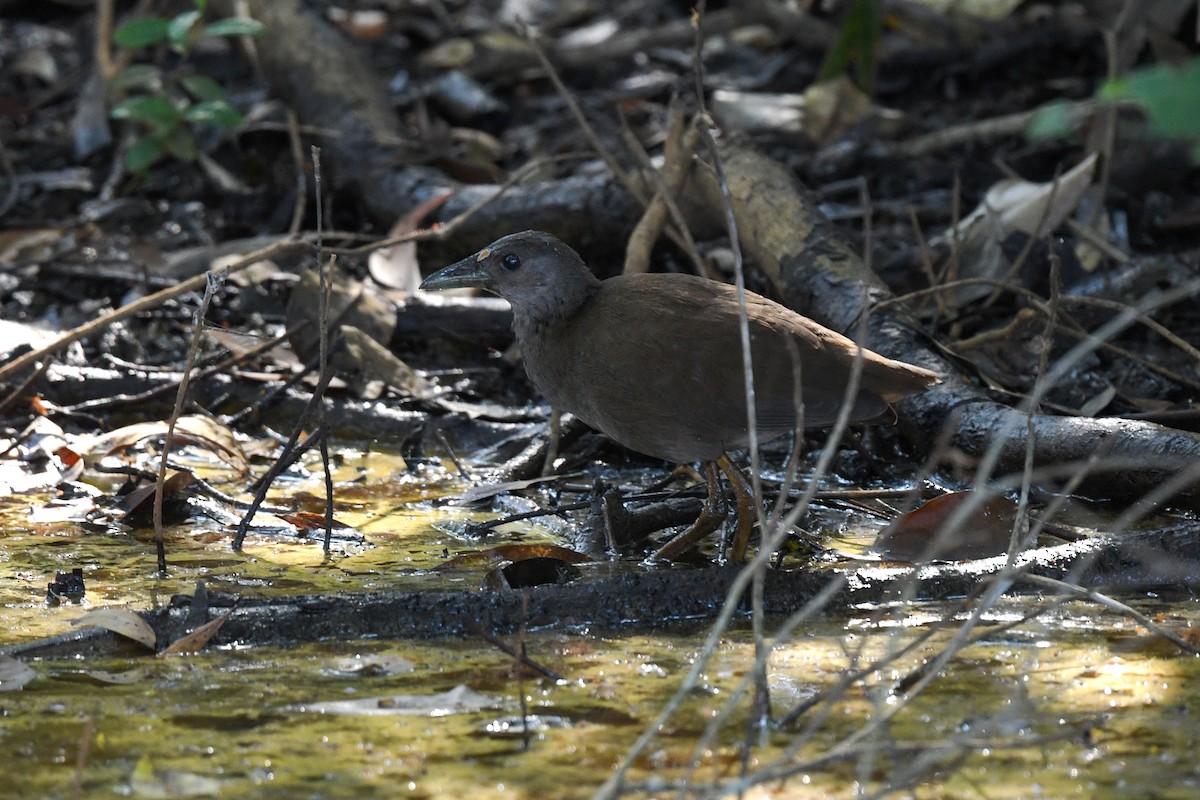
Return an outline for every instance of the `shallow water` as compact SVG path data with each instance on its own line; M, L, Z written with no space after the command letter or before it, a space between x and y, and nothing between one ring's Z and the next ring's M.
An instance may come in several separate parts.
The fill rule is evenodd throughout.
M705 624L675 625L657 631L561 628L526 633L527 656L562 676L557 680L518 669L510 656L479 640L322 642L286 648L222 647L187 656L31 660L36 677L19 690L0 694L0 768L12 797L209 796L246 797L591 797L672 697L680 702L627 774L634 795L668 796L686 784L689 797L733 792L738 776L747 775L748 796L1085 797L1195 797L1200 774L1193 757L1200 734L1199 662L1112 611L1084 602L1059 604L1029 596L1003 599L985 613L970 643L910 695L894 692L896 683L931 663L971 611L951 602L825 611L774 644L766 671L772 721L804 703L814 704L790 728L746 732L755 647L746 619L737 622L687 686L709 630ZM0 646L62 632L89 607L152 607L204 580L211 589L255 595L479 586L481 570L429 571L447 556L507 541L559 543L554 528L531 523L510 526L480 542L464 534L464 512L433 501L460 488L446 470L346 452L340 460L337 517L363 535L341 537L327 559L316 536L256 530L242 553L231 552L225 523L195 519L167 531L170 577L156 576L153 543L145 533L68 523L29 523L27 511L47 499L32 495L5 502L0 541ZM1186 638L1200 625L1200 603L1147 597L1124 599ZM83 604L46 605L45 587L56 571L82 567L89 591ZM315 476L284 484L275 498L321 487ZM842 525L847 549L868 532L853 520ZM840 687L843 677L876 659L882 667ZM1011 628L1003 627L1038 607L1042 615ZM925 634L911 652L894 655Z

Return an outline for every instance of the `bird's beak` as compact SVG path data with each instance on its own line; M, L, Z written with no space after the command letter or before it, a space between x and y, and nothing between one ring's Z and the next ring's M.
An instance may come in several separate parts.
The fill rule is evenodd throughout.
M488 288L491 282L490 276L484 266L484 260L481 256L486 257L486 251L480 254L473 255L456 263L446 267L424 279L419 288L426 291L473 287Z

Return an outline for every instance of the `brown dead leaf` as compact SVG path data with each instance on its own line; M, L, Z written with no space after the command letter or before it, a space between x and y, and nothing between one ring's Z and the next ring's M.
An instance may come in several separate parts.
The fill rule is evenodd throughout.
M393 303L383 296L377 285L356 280L335 268L331 268L328 275L330 290L328 305L328 317L331 331L343 326L351 326L362 330L372 339L382 342L390 342L396 325L397 312ZM299 282L293 289L288 301L286 322L289 342L299 358L305 361L313 359L319 351L320 331L321 285L318 270L310 268L303 273ZM340 354L336 353L332 355L334 367L340 367Z
M61 251L68 237L63 229L47 228L13 229L0 232L0 262L8 264L48 261Z
M931 240L931 246L955 251L959 267L958 278L1003 279L1011 266L1000 245L1012 233L1022 233L1035 238L1043 237L1053 231L1073 213L1092 185L1097 165L1097 156L1094 152L1069 171L1052 181L1038 183L1017 179L1005 179L997 182L987 190L981 203L958 223ZM959 306L986 295L994 290L984 285L966 285L956 289L949 297Z
M535 556L503 564L489 571L484 578L484 586L491 589L521 589L544 585L558 585L568 583L580 578L580 570L572 563L556 557Z
M368 267L371 277L382 286L412 294L422 282L417 255L417 243L412 240L373 250L368 259ZM453 193L448 191L430 198L399 218L388 233L388 239L412 233L419 230L426 217L441 206Z
M341 331L345 343L341 361L342 369L352 373L354 386L362 393L371 381L378 381L400 391L404 396L423 398L433 393L433 386L395 354L360 330L350 326L342 326Z
M374 41L383 37L388 32L388 16L385 11L376 9L351 10L336 6L328 9L327 14L330 20L352 37L365 41Z
M879 535L871 548L885 558L896 561L961 560L991 557L1008 552L1016 508L1015 503L1004 497L994 496L980 502L975 491L961 491L940 496L901 516ZM952 529L946 527L958 510L968 503L980 503L962 522Z
M72 625L89 625L102 628L142 644L149 649L154 650L156 643L156 634L152 627L136 613L128 609L120 608L100 608L89 612L83 616L72 621Z
M712 113L722 127L747 131L767 131L804 134L821 146L840 139L848 130L876 112L868 97L844 75L811 86L803 93L773 93L720 89L713 92L711 104Z
M173 446L191 445L208 450L242 470L249 469L249 464L232 430L210 418L197 415L186 415L179 418L176 423ZM91 465L115 452L129 448L148 438L165 436L169 427L166 420L129 425L99 436L81 437L72 444L73 449Z
M159 658L197 652L203 648L220 629L232 614L232 609L200 626L176 640L159 654Z
M325 530L325 515L306 511L299 511L290 513L282 513L277 515L282 519L293 525L301 531L306 532ZM337 530L354 531L352 527L339 521L335 518L332 523L332 529Z

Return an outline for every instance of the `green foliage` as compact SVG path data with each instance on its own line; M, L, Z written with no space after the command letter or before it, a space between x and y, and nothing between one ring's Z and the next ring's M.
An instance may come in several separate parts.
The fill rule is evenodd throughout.
M855 83L865 92L870 93L874 87L877 65L877 47L882 34L883 6L882 0L854 0L844 20L837 40L827 56L818 77L818 82L833 78L848 71L853 66Z
M168 24L166 20L158 17L143 17L132 21L118 28L114 33L114 40L116 44L131 49L146 47L164 41L167 36L167 30Z
M1098 90L1097 95L1102 100L1130 100L1139 104L1146 113L1150 131L1161 137L1186 139L1192 142L1193 160L1200 161L1200 64L1200 58L1195 58L1180 67L1157 65L1133 71L1127 75L1106 81Z
M1144 110L1150 132L1157 136L1191 141L1193 161L1200 162L1200 58L1195 58L1181 66L1155 65L1132 71L1126 75L1105 81L1096 91L1096 99L1105 102L1134 102ZM1074 130L1068 113L1069 103L1056 101L1041 108L1026 128L1025 134L1032 140L1069 136Z
M1067 101L1058 100L1047 104L1037 110L1035 115L1026 126L1025 133L1028 138L1034 141L1040 141L1053 138L1061 138L1071 134L1072 126L1069 113L1070 105Z
M135 92L158 93L163 91L164 83L162 70L155 65L143 64L131 64L116 75L112 87L123 94L130 94Z
M178 67L166 72L156 64L132 63L115 77L114 88L127 97L112 108L111 117L136 124L139 133L125 155L125 167L134 174L144 174L152 165L165 156L191 162L196 156L195 127L206 126L227 130L241 124L242 116L230 103L224 88L211 77L196 73L188 67L187 55L198 40L209 37L260 36L266 29L257 21L240 18L227 18L205 25L203 19L208 0L193 0L193 8L168 19L155 16L140 17L121 26L112 34L115 44L130 50L169 48L183 57Z
M193 35L201 16L200 11L194 10L180 14L168 22L166 33L167 37L173 48L184 53L194 41Z
M116 119L126 119L149 124L157 133L166 133L179 121L179 113L174 104L165 96L157 95L138 95L123 101L112 109L111 116Z
M203 75L193 74L183 76L180 80L180 85L194 98L200 101L219 101L224 100L226 96L223 88L214 79Z
M160 140L146 136L135 140L126 152L124 160L127 169L136 174L141 174L148 170L163 155L164 149Z
M261 23L250 19L242 18L227 18L215 22L204 28L202 32L202 36L252 36L256 37L262 35L265 30Z

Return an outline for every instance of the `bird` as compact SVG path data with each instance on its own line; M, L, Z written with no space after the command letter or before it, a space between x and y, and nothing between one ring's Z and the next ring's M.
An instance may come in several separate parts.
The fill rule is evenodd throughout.
M727 453L748 447L749 435L737 289L727 283L689 274L640 272L599 280L575 250L549 233L530 230L506 235L468 257L423 279L422 291L467 287L482 288L508 301L512 308L512 326L530 381L555 410L566 411L633 451L680 464L701 463L709 496L696 523L656 550L649 560L671 560L717 528L726 515L720 512L718 469L728 476L737 500L738 522L729 553L732 560L744 560L754 521L751 488ZM884 357L766 297L746 290L745 301L753 368L757 437L761 443L797 430L800 406L794 387L800 382L803 428L831 427L848 401L850 422L867 422L887 417L892 403L941 381L936 372ZM845 396L857 360L860 381L853 397Z

